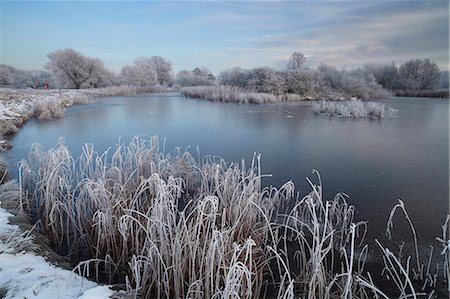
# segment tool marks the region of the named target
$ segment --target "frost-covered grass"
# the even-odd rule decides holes
[[[364,267],[369,249],[364,243],[366,223],[353,221],[354,207],[348,204],[346,195],[340,193],[328,201],[323,198],[320,177],[317,184],[310,182],[313,191],[301,198],[291,181],[278,188],[261,186],[262,177],[259,157],[255,156],[251,163],[227,163],[218,157],[207,157],[197,162],[191,154],[178,149],[169,153],[161,153],[157,137],[147,141],[135,138],[128,144],[118,143],[113,151],[98,154],[91,145],[85,145],[81,157],[73,157],[62,141],[54,148],[44,152],[37,144],[31,149],[29,162],[23,161],[20,167],[21,189],[29,192],[30,197],[24,198],[23,208],[42,224],[43,229],[58,250],[72,257],[80,273],[103,276],[126,283],[128,291],[142,298],[265,298],[267,289],[276,290],[278,298],[291,298],[295,295],[304,298],[388,298]],[[393,275],[398,290],[388,290],[388,295],[397,292],[397,297],[408,298],[422,292],[431,292],[428,287],[438,279],[445,279],[449,261],[438,269],[435,276],[428,275],[432,269],[419,262],[410,265],[410,258],[400,258],[381,245],[379,249],[384,258],[387,275]],[[419,271],[426,286],[423,291],[414,279]],[[448,237],[444,234],[442,240],[445,245]]]
[[[84,93],[91,96],[121,96],[134,95],[148,93],[154,93],[171,91],[171,89],[167,87],[159,85],[149,86],[122,85],[112,86],[101,88],[85,89],[79,90]]]
[[[371,102],[364,102],[360,100],[352,100],[348,101],[322,101],[313,103],[313,110],[315,114],[325,114],[330,116],[334,116],[352,118],[373,118],[377,119],[386,118],[391,118],[396,116],[398,111],[391,107],[386,107],[386,105],[381,103]]]
[[[421,97],[442,98],[450,98],[449,89],[442,89],[438,90],[426,90],[420,91],[400,90],[396,90],[395,93],[396,96],[405,97]]]
[[[334,90],[326,89],[320,91],[314,94],[309,92],[307,95],[301,95],[293,93],[281,93],[276,95],[271,93],[254,92],[238,87],[220,85],[218,86],[205,86],[183,87],[180,90],[182,95],[188,97],[204,99],[215,101],[227,102],[248,103],[263,104],[268,103],[287,102],[311,100],[316,100],[320,99],[328,101],[337,100],[345,102],[345,100],[351,98],[340,92]]]
[[[39,247],[33,242],[33,235],[28,231],[22,231],[18,226],[9,223],[9,218],[15,216],[0,207],[0,282],[1,298],[39,298],[43,299],[54,298],[109,298],[114,292],[105,286],[100,286],[70,271],[59,268],[49,263],[42,256],[38,256],[34,251]],[[20,192],[16,183],[12,182],[8,182],[0,186],[0,206],[7,201],[13,200],[18,201],[20,198]]]
[[[54,90],[12,89],[0,89],[0,134],[7,135],[16,132],[18,127],[22,125],[27,120],[33,117],[41,119],[50,119],[64,117],[64,108],[70,106],[77,104],[84,104],[92,102],[90,97],[78,91],[72,91],[66,90],[62,91]]]
[[[0,151],[0,183],[2,182],[5,177],[9,166],[8,164],[1,153]]]
[[[91,103],[93,97],[101,96],[130,95],[168,91],[167,87],[157,85],[148,87],[130,86],[123,85],[119,86],[113,86],[102,88],[83,89],[73,90],[47,90],[25,89],[18,89],[0,88],[0,135],[8,135],[17,132],[18,129],[24,122],[33,117],[43,120],[48,120],[56,118],[61,118],[65,116],[65,108],[73,105],[86,104]]]
[[[196,86],[194,87],[184,87],[180,89],[182,95],[188,97],[205,99],[213,101],[230,102],[263,104],[264,103],[275,103],[279,101],[278,97],[272,94],[266,93],[249,92],[241,88],[236,87],[224,86]]]

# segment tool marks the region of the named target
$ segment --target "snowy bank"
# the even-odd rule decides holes
[[[63,108],[78,104],[85,104],[91,102],[91,98],[85,94],[79,91],[67,90],[51,90],[15,89],[0,89],[0,134],[7,135],[16,132],[18,127],[22,125],[26,121],[32,117],[36,117],[40,119],[50,119],[64,117],[65,113]]]
[[[6,149],[12,146],[2,136],[8,135],[17,132],[18,128],[26,121],[33,117],[43,120],[45,120],[65,117],[65,108],[74,105],[91,103],[93,97],[103,96],[130,95],[168,91],[168,88],[158,85],[149,87],[129,86],[124,85],[120,86],[114,86],[102,88],[61,90],[14,89],[8,88],[0,88],[0,148]]]
[[[115,293],[106,286],[100,286],[78,275],[71,271],[59,268],[49,263],[42,257],[35,254],[32,250],[34,246],[31,234],[22,232],[18,226],[9,223],[9,218],[15,215],[9,213],[0,206],[0,297],[5,299],[10,298],[40,298],[44,299],[53,298],[57,299],[68,298],[84,298],[108,298]]]
[[[222,85],[223,86],[200,86],[184,87],[180,89],[182,96],[188,97],[204,99],[212,101],[245,103],[261,104],[270,103],[275,103],[285,101],[296,101],[305,100],[305,99],[295,94],[289,94],[275,95],[270,93],[256,92],[246,90],[242,88]]]

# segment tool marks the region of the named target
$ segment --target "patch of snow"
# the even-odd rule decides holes
[[[108,299],[114,292],[106,286],[100,286],[95,283],[84,278],[71,271],[56,267],[48,262],[42,257],[32,252],[21,252],[17,253],[14,247],[15,242],[8,242],[12,237],[16,238],[24,234],[22,233],[18,226],[9,224],[8,217],[14,216],[1,207],[0,210],[0,288],[6,291],[5,299],[9,298],[62,299],[89,298]]]
[[[98,286],[93,288],[92,288],[85,291],[82,296],[81,296],[77,299],[103,299],[110,298],[109,296],[113,295],[114,292],[111,290],[106,286]]]

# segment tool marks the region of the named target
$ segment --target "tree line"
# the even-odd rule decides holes
[[[425,91],[446,90],[448,95],[449,82],[448,71],[440,71],[437,64],[428,59],[412,59],[397,67],[394,62],[387,64],[369,64],[349,70],[340,70],[333,66],[321,64],[315,69],[305,66],[306,59],[303,54],[295,52],[289,57],[285,70],[278,70],[268,67],[259,67],[251,69],[243,69],[236,67],[221,72],[218,77],[222,84],[246,89],[258,92],[270,93],[278,95],[288,93],[300,95],[305,98],[327,98],[331,97],[338,98],[354,97],[364,99],[387,97],[387,93],[407,95]]]
[[[60,49],[47,54],[49,60],[44,66],[44,70],[33,70],[29,71],[21,70],[9,65],[0,64],[0,85],[5,86],[12,86],[18,88],[38,88],[43,86],[48,81],[50,88],[72,88],[76,89],[85,88],[96,88],[119,85],[126,85],[144,87],[149,87],[158,85],[163,86],[171,86],[174,84],[178,84],[182,86],[203,85],[211,85],[215,84],[215,78],[209,70],[205,67],[196,67],[192,71],[184,70],[180,71],[176,76],[173,75],[171,62],[161,56],[139,57],[134,60],[133,64],[124,66],[118,74],[108,69],[100,59],[86,56],[79,52],[72,49]]]
[[[306,98],[326,98],[355,97],[363,99],[386,97],[388,93],[399,94],[416,93],[437,90],[449,90],[448,71],[441,71],[436,63],[428,59],[412,59],[398,66],[393,62],[389,64],[367,64],[362,67],[347,70],[339,69],[333,66],[322,64],[315,68],[305,66],[306,58],[302,53],[295,52],[289,57],[285,69],[279,70],[269,67],[258,67],[250,69],[243,69],[235,67],[222,71],[217,78],[205,67],[197,67],[192,70],[182,70],[174,76],[171,62],[161,56],[141,57],[136,58],[132,64],[124,66],[118,74],[108,69],[100,59],[86,56],[79,52],[72,49],[60,49],[47,54],[49,61],[45,64],[43,70],[28,71],[20,70],[8,65],[0,65],[0,85],[22,88],[30,87],[35,88],[42,87],[44,83],[48,82],[51,88],[95,88],[119,85],[149,87],[158,85],[163,86],[198,86],[225,85],[238,87],[251,91],[269,93],[277,95],[284,94],[296,94]]]

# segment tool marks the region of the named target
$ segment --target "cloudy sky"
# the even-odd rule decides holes
[[[447,0],[418,1],[328,1],[220,2],[216,1],[200,2],[178,2],[80,1],[76,2],[60,1],[3,1],[1,3],[1,63],[8,64],[24,69],[40,69],[47,60],[46,55],[53,50],[72,47],[86,55],[102,59],[109,68],[118,71],[137,57],[159,55],[169,59],[173,64],[174,70],[191,69],[197,66],[206,66],[216,73],[232,66],[250,67],[261,66],[284,67],[287,57],[294,51],[302,52],[307,58],[308,64],[313,67],[322,62],[348,68],[368,63],[403,62],[411,58],[432,58],[443,70],[449,67],[449,5]]]

